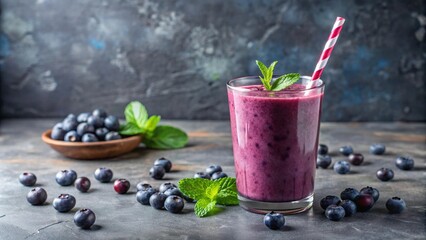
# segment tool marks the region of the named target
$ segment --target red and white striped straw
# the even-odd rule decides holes
[[[345,19],[341,17],[337,17],[331,32],[326,43],[319,60],[316,66],[315,70],[312,75],[312,81],[308,84],[308,88],[309,88],[313,85],[313,81],[319,79],[330,57],[332,51],[336,43],[342,28],[345,21]]]

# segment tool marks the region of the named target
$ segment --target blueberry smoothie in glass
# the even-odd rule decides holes
[[[273,90],[268,90],[264,80],[267,76],[261,80],[257,77],[246,77],[234,79],[228,82],[228,98],[229,104],[235,168],[240,206],[250,211],[261,213],[276,211],[288,213],[297,213],[307,210],[312,206],[313,198],[321,104],[323,95],[324,85],[322,81],[318,79],[308,90],[306,87],[310,81],[311,77],[298,77],[293,80],[294,84],[287,86],[283,89],[274,90],[272,82],[278,80],[270,74],[269,85]]]

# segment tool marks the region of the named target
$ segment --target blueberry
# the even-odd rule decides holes
[[[141,183],[138,183],[136,187],[137,189],[137,191],[145,191],[149,189],[153,188],[150,184],[146,183],[139,182]]]
[[[91,113],[85,112],[87,113],[80,113],[77,117],[77,121],[80,123],[87,122],[88,117],[91,116]]]
[[[24,185],[25,186],[34,186],[37,180],[37,179],[36,175],[30,172],[24,172],[19,175],[19,179],[20,183]]]
[[[97,142],[98,140],[98,138],[92,133],[87,133],[83,135],[81,139],[82,142]]]
[[[64,120],[68,119],[75,120],[77,119],[75,115],[73,114],[68,114]]]
[[[176,187],[172,187],[168,189],[163,193],[167,196],[175,195],[181,197],[183,197],[183,195],[180,190]]]
[[[410,170],[414,168],[414,161],[411,157],[407,156],[399,156],[396,160],[395,164],[397,165],[395,166],[402,170]]]
[[[343,154],[344,156],[348,156],[353,153],[353,148],[350,146],[342,146],[341,148],[340,146],[339,152]]]
[[[95,179],[103,183],[106,183],[110,182],[113,176],[113,173],[111,169],[103,167],[99,167],[101,168],[96,169],[94,173],[94,175]]]
[[[345,209],[341,206],[333,205],[331,205],[327,207],[325,211],[325,215],[329,220],[334,221],[339,221],[344,218],[345,214]]]
[[[208,174],[204,172],[198,172],[194,174],[194,178],[199,178],[210,179],[211,176]]]
[[[92,116],[94,115],[90,116],[89,116],[87,120],[87,123],[95,127],[95,128],[99,128],[103,127],[104,121],[102,120],[104,119],[97,116]]]
[[[377,144],[372,144],[370,147],[370,153],[374,154],[375,155],[380,155],[384,154],[386,149],[385,145],[381,144],[379,144],[375,143]]]
[[[120,127],[119,120],[114,116],[110,115],[104,119],[104,126],[111,131],[118,131]]]
[[[159,209],[163,209],[165,201],[167,197],[165,194],[161,193],[156,193],[152,194],[149,200],[150,205],[156,209],[161,210]]]
[[[63,129],[68,132],[68,131],[75,130],[77,129],[78,123],[76,119],[70,118],[66,118],[63,122]]]
[[[357,208],[355,203],[353,201],[349,200],[344,200],[340,202],[339,206],[343,207],[345,211],[345,216],[348,217],[352,216],[357,212]]]
[[[55,140],[60,140],[62,141],[64,139],[65,135],[68,132],[63,129],[63,124],[61,123],[59,123],[55,125],[52,130],[51,135],[50,137]]]
[[[360,194],[359,191],[353,188],[346,188],[345,190],[341,192],[340,196],[342,200],[348,200],[355,201],[356,197]]]
[[[329,167],[332,161],[332,158],[328,155],[318,155],[317,160],[317,166],[322,168],[325,169]]]
[[[108,141],[121,139],[121,135],[120,135],[116,132],[110,131],[112,132],[108,132],[105,136],[105,141]]]
[[[56,175],[56,181],[59,185],[64,186],[68,186],[73,184],[77,177],[77,173],[73,170],[61,170],[63,171],[59,171]]]
[[[126,194],[130,187],[130,182],[128,180],[124,179],[116,179],[114,183],[114,189],[117,193],[122,194]]]
[[[212,165],[208,167],[207,167],[205,172],[211,176],[215,173],[218,172],[222,172],[222,167],[218,165]]]
[[[338,205],[340,201],[341,201],[339,197],[335,196],[328,195],[328,196],[324,197],[326,198],[321,199],[320,204],[321,208],[325,210],[328,206],[333,205]]]
[[[106,118],[108,114],[107,113],[105,110],[101,109],[95,109],[92,113],[92,115],[98,117],[102,118]]]
[[[80,141],[80,137],[79,136],[75,130],[74,130],[67,132],[64,138],[64,141],[69,142],[78,142]]]
[[[150,169],[149,174],[152,178],[159,180],[162,179],[165,173],[165,169],[161,166],[160,165],[156,165],[154,166]]]
[[[350,169],[350,165],[347,161],[341,160],[343,161],[339,161],[334,164],[333,168],[336,173],[341,174],[345,174],[349,173]]]
[[[80,123],[77,127],[77,134],[81,136],[82,136],[87,133],[94,133],[95,131],[95,130],[94,126],[84,122],[85,123]]]
[[[318,154],[320,155],[324,155],[328,154],[328,146],[324,144],[319,144],[318,149]]]
[[[265,225],[269,228],[273,230],[277,230],[282,228],[285,224],[285,220],[284,215],[280,213],[271,212],[267,214],[264,217],[263,221]]]
[[[73,195],[67,194],[60,194],[58,197],[53,200],[53,207],[59,212],[68,212],[73,208],[74,208],[76,204],[76,200]]]
[[[177,186],[174,184],[170,182],[165,182],[167,183],[162,183],[159,188],[159,190],[162,194],[163,193],[168,189],[174,187],[176,188]]]
[[[394,214],[398,214],[402,212],[406,207],[406,204],[404,200],[398,197],[393,197],[389,199],[388,199],[386,203],[386,207],[390,213]]]
[[[374,200],[375,203],[379,198],[380,196],[379,190],[378,192],[378,189],[368,186],[366,187],[365,187],[360,190],[360,194],[368,194],[372,196]]]
[[[377,170],[376,175],[379,180],[384,181],[388,181],[392,179],[393,179],[394,175],[394,174],[393,170],[392,170],[388,168],[379,168],[381,169]]]
[[[184,207],[184,201],[181,196],[171,195],[167,197],[164,203],[164,206],[167,211],[173,213],[178,213],[182,211]]]
[[[107,128],[99,128],[95,130],[95,134],[99,140],[103,141],[103,139],[104,141],[106,136],[109,132],[109,130]]]
[[[28,202],[33,205],[41,205],[46,201],[47,197],[47,193],[43,188],[37,187],[30,190],[26,197]]]
[[[358,195],[356,199],[355,198],[355,203],[357,207],[357,211],[364,212],[369,210],[373,207],[375,202],[373,196],[369,194],[360,193],[362,194]]]
[[[170,172],[170,171],[172,167],[172,162],[169,160],[163,157],[160,158],[156,160],[155,159],[154,165],[158,165],[163,167],[164,168],[166,172]]]
[[[83,208],[77,211],[74,216],[74,222],[76,225],[77,226],[83,229],[88,229],[93,225],[96,220],[96,217],[93,211],[92,210]]]
[[[90,188],[91,184],[90,180],[86,177],[79,177],[81,178],[77,178],[75,182],[75,187],[81,192],[87,192]]]
[[[358,166],[362,164],[364,160],[364,158],[362,154],[358,153],[354,153],[349,155],[349,161],[350,161],[352,165]]]
[[[157,190],[153,188],[148,188],[148,189],[140,191],[137,192],[136,197],[137,201],[141,203],[143,205],[150,205],[150,203],[149,201],[151,196],[155,193],[157,193]]]
[[[211,179],[212,180],[214,180],[222,178],[228,177],[226,173],[222,172],[216,172],[212,174]]]

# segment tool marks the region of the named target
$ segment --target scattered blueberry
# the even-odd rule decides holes
[[[103,183],[106,183],[110,182],[113,176],[113,173],[111,169],[103,167],[99,167],[101,168],[96,169],[94,173],[94,175],[95,179]]]
[[[63,127],[62,123],[57,123],[53,128],[51,134],[51,138],[55,140],[63,140],[67,131],[64,130]]]
[[[395,163],[398,168],[402,170],[410,170],[414,168],[414,161],[411,157],[405,156],[401,156],[397,158]]]
[[[324,155],[328,154],[328,146],[324,144],[319,144],[318,149],[318,155]]]
[[[93,115],[88,117],[87,122],[88,124],[94,126],[95,128],[99,128],[103,127],[104,123],[103,119],[97,116],[93,116]]]
[[[33,205],[41,205],[46,201],[47,197],[47,193],[43,188],[37,187],[29,191],[29,192],[26,197],[28,202]]]
[[[109,115],[111,116],[106,117],[104,121],[104,125],[108,130],[113,131],[118,131],[120,127],[119,120],[115,116]]]
[[[176,196],[183,197],[183,195],[180,190],[176,187],[172,187],[168,189],[163,193],[167,196],[175,195]]]
[[[317,166],[322,168],[325,169],[329,167],[332,161],[332,158],[328,155],[318,155],[317,160]]]
[[[137,192],[136,197],[137,201],[144,205],[150,205],[149,200],[151,196],[155,193],[157,193],[157,190],[153,188],[148,188],[148,189],[140,191]]]
[[[386,207],[390,213],[394,214],[398,214],[402,212],[406,207],[406,204],[404,200],[398,197],[393,197],[389,199],[388,199],[386,203]]]
[[[184,207],[184,203],[183,199],[179,196],[173,195],[171,195],[167,197],[164,203],[164,206],[166,210],[172,213],[178,213],[182,211]]]
[[[170,182],[165,182],[167,183],[162,183],[159,188],[159,190],[162,194],[163,193],[168,189],[173,187],[177,187],[176,185]]]
[[[329,220],[334,221],[339,221],[344,218],[345,214],[345,209],[341,206],[333,205],[331,205],[327,207],[325,211],[325,215]]]
[[[388,181],[392,179],[393,179],[394,175],[394,174],[393,170],[392,170],[388,168],[380,168],[376,173],[377,178],[382,181]]]
[[[80,123],[77,127],[77,134],[81,136],[82,136],[87,133],[94,133],[95,131],[95,129],[93,125],[88,124],[84,122],[82,123]]]
[[[57,173],[55,178],[57,183],[62,186],[68,186],[73,184],[77,177],[77,173],[73,170],[62,170]]]
[[[67,132],[72,130],[76,130],[78,125],[78,123],[76,119],[72,118],[66,118],[63,122],[63,129]]]
[[[101,109],[95,109],[92,113],[92,115],[100,118],[106,118],[108,114],[107,113],[105,110]]]
[[[67,142],[78,142],[80,141],[80,137],[79,136],[75,130],[70,130],[72,131],[67,132],[63,140]]]
[[[227,177],[227,174],[223,172],[216,172],[212,174],[211,179],[212,180],[214,180]]]
[[[327,195],[329,196],[327,196],[322,199],[321,198],[320,204],[321,208],[325,210],[328,206],[333,205],[338,205],[340,201],[341,201],[339,197],[335,196]]]
[[[80,113],[77,117],[77,121],[80,123],[87,122],[88,117],[92,114],[87,112],[85,113]]]
[[[334,171],[339,174],[345,174],[349,173],[350,169],[350,164],[346,161],[343,160],[336,162],[333,167]]]
[[[55,209],[60,212],[68,212],[73,208],[74,208],[76,204],[76,200],[73,195],[67,194],[60,194],[58,197],[53,200],[53,204],[52,204]]]
[[[370,153],[374,154],[375,155],[380,155],[384,154],[386,149],[385,145],[381,144],[372,144],[370,147]]]
[[[152,194],[149,200],[150,205],[156,209],[158,209],[159,210],[164,208],[164,204],[167,197],[165,194],[161,193],[156,193]]]
[[[152,178],[159,180],[163,178],[165,173],[165,169],[161,166],[159,165],[155,165],[157,166],[154,166],[150,169],[149,174]]]
[[[105,141],[108,141],[121,139],[121,135],[118,134],[118,132],[116,132],[110,131],[112,132],[108,132],[105,136]]]
[[[373,196],[369,194],[366,194],[362,193],[355,199],[355,203],[357,207],[357,211],[364,212],[369,210],[373,207],[375,202]]]
[[[107,128],[99,128],[95,130],[95,134],[99,140],[103,140],[101,141],[105,140],[106,135],[110,132],[109,131]]]
[[[194,178],[199,178],[210,179],[211,176],[208,174],[204,172],[198,172],[194,174]]]
[[[155,159],[154,166],[157,165],[162,166],[165,170],[166,172],[170,172],[170,171],[172,167],[172,162],[169,160],[163,157],[160,158],[156,160]]]
[[[92,133],[87,133],[83,135],[81,141],[84,142],[95,142],[99,141],[97,137]]]
[[[353,153],[353,148],[350,146],[342,146],[341,148],[340,146],[339,152],[343,154],[344,156],[348,156]]]
[[[19,179],[20,183],[24,185],[25,186],[34,186],[37,180],[37,179],[36,175],[30,172],[24,172],[20,174]]]
[[[83,208],[77,211],[74,216],[74,222],[76,225],[77,226],[83,229],[88,229],[93,225],[96,220],[96,217],[93,211],[92,210]]]
[[[372,196],[374,200],[375,203],[379,198],[380,196],[379,190],[378,192],[378,189],[368,186],[366,187],[365,187],[360,190],[360,194],[368,194]]]
[[[285,224],[285,220],[284,215],[280,213],[271,212],[267,214],[264,217],[263,221],[264,223],[269,229],[276,230],[283,228]]]
[[[353,188],[346,188],[345,190],[341,192],[340,196],[342,200],[348,200],[355,201],[356,197],[360,194],[359,191]]]
[[[90,180],[86,177],[79,177],[81,178],[77,178],[75,182],[75,187],[81,192],[87,192],[90,188],[91,184]]]
[[[114,183],[114,189],[117,193],[122,194],[126,194],[130,187],[130,182],[128,180],[124,179],[116,179]]]
[[[364,160],[364,158],[362,154],[358,153],[354,153],[349,155],[349,161],[350,161],[352,165],[358,166],[362,164]]]
[[[355,203],[353,201],[349,200],[344,200],[340,202],[339,206],[343,207],[345,211],[345,216],[348,217],[352,216],[357,212],[357,208]]]
[[[208,167],[207,167],[205,172],[211,176],[215,173],[218,172],[222,172],[222,167],[218,165],[212,165]]]
[[[141,182],[139,183],[138,183],[136,187],[137,189],[137,191],[145,191],[152,188],[153,187],[149,184],[147,183],[143,183]]]

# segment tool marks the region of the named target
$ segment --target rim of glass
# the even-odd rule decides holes
[[[259,76],[242,76],[244,77],[240,77],[232,79],[227,82],[227,87],[235,91],[242,92],[246,92],[250,90],[244,90],[246,89],[236,86],[232,86],[231,83],[237,81],[245,79],[255,79],[259,80],[260,85],[261,83]],[[316,86],[314,85],[313,87],[306,89],[301,89],[303,90],[297,89],[286,89],[276,92],[277,93],[286,93],[284,92],[291,93],[297,93],[315,90],[316,89],[320,89],[324,87],[324,81],[321,79],[317,79],[319,80],[315,80],[321,82]],[[310,76],[300,76],[300,79],[309,79],[312,77]],[[274,75],[273,78],[279,77],[279,75]]]

